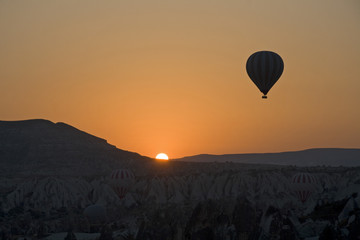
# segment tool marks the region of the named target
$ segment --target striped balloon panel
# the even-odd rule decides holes
[[[316,183],[316,181],[315,177],[307,173],[299,173],[295,175],[292,180],[293,183]]]
[[[116,194],[118,195],[120,199],[124,198],[129,189],[129,187],[133,184],[135,177],[133,173],[129,170],[125,169],[119,169],[113,171],[110,176],[111,181],[111,185]]]
[[[262,93],[266,95],[273,86],[278,80],[282,74],[284,69],[284,64],[282,58],[277,54],[273,52],[267,51],[261,51],[255,53],[251,55],[247,61],[246,65],[246,69],[248,74],[251,79]]]
[[[302,191],[296,191],[296,194],[302,203],[303,203],[308,199],[311,194],[311,191],[308,191],[304,190]]]
[[[111,178],[114,179],[123,179],[134,178],[134,174],[130,171],[129,170],[125,170],[121,169],[122,170],[114,170],[111,174]]]
[[[128,188],[124,187],[114,187],[114,191],[116,192],[120,199],[123,199],[128,191]]]

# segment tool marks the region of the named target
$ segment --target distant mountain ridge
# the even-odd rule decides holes
[[[108,144],[106,140],[92,135],[64,123],[54,123],[50,121],[41,119],[19,121],[0,121],[0,177],[57,176],[106,176],[115,168],[131,167],[138,176],[151,173],[155,174],[166,169],[166,165],[162,167],[150,158],[136,153],[119,149],[112,145]],[[185,167],[191,170],[207,168],[206,162],[229,162],[249,164],[312,166],[345,166],[349,167],[360,166],[360,149],[310,149],[302,151],[277,153],[209,155],[205,154],[181,158],[172,160],[170,165],[176,170]]]
[[[294,151],[275,153],[265,153],[243,154],[229,154],[219,155],[203,154],[175,159],[173,159],[174,161],[197,162],[226,162],[260,164],[286,165],[305,166],[340,166],[355,167],[360,166],[360,149],[332,148],[315,148],[299,151]]]
[[[109,172],[114,168],[119,168],[130,161],[128,160],[145,161],[149,159],[136,153],[117,149],[115,146],[108,144],[106,140],[92,135],[64,123],[54,123],[50,121],[41,119],[33,119],[35,120],[13,121],[0,121],[0,172],[1,176],[18,175],[72,175],[76,176],[99,175]]]

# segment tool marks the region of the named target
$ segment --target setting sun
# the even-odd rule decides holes
[[[159,153],[158,155],[157,153],[156,159],[163,160],[169,160],[168,156],[166,155],[168,154],[163,153]]]

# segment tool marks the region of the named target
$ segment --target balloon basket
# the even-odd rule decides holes
[[[261,99],[267,99],[267,96],[265,95],[261,97],[263,98]]]

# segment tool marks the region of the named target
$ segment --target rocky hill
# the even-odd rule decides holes
[[[134,164],[148,161],[149,159],[138,154],[118,149],[114,146],[107,143],[107,141],[79,130],[71,126],[64,123],[54,123],[49,120],[37,120],[13,121],[0,121],[0,172],[1,176],[12,176],[57,175],[82,176],[103,175],[115,168],[119,168],[127,164],[132,160]]]

